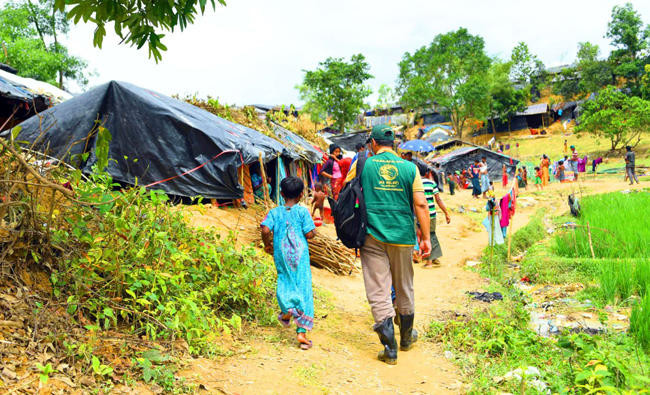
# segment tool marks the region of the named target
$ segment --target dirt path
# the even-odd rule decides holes
[[[294,342],[294,332],[277,327],[261,330],[239,347],[249,351],[218,361],[203,359],[192,360],[183,375],[195,378],[205,392],[235,394],[311,393],[461,393],[465,390],[460,373],[444,355],[440,345],[421,340],[410,352],[399,352],[397,366],[389,366],[377,361],[376,355],[380,347],[376,334],[371,330],[372,322],[361,276],[357,274],[347,277],[335,276],[323,270],[313,269],[314,285],[325,293],[330,305],[325,306],[316,301],[316,326],[311,336],[315,346],[307,352],[299,351]],[[473,200],[466,190],[455,196],[441,195],[447,206],[453,209],[451,225],[443,224],[443,216],[439,219],[438,232],[444,254],[441,267],[433,269],[422,269],[421,264],[415,267],[416,327],[421,333],[433,318],[443,319],[456,312],[465,312],[471,303],[464,292],[480,289],[487,284],[479,275],[464,269],[466,260],[479,257],[487,242],[487,233],[476,223],[483,218],[484,200]],[[595,182],[591,180],[580,184],[580,188],[573,184],[552,185],[545,193],[539,194],[522,191],[519,209],[514,219],[515,230],[527,223],[531,215],[541,207],[566,207],[566,194],[574,192],[590,193],[626,189],[626,185],[619,182]],[[461,206],[467,211],[462,214],[457,211]],[[504,191],[497,191],[499,197]]]

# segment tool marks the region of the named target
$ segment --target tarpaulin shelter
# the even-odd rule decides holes
[[[333,143],[339,146],[347,151],[354,151],[357,144],[365,145],[370,135],[370,133],[366,131],[360,132],[354,132],[346,133],[338,135],[326,135],[327,138]]]
[[[434,130],[433,130],[425,134],[422,138],[423,139],[433,144],[434,143],[442,142],[450,140],[451,138],[448,131],[444,129],[439,128]]]
[[[469,146],[457,149],[446,154],[432,159],[433,163],[439,163],[441,168],[446,174],[450,174],[456,171],[467,169],[476,159],[480,161],[482,157],[486,157],[490,179],[494,180],[501,179],[502,173],[502,166],[505,165],[509,174],[513,175],[519,160],[513,158],[479,146]]]
[[[520,130],[530,128],[538,128],[548,126],[550,119],[545,120],[545,117],[548,118],[549,106],[547,103],[539,103],[527,107],[524,111],[515,113],[517,114],[510,118],[510,124],[508,124],[508,119],[493,118],[495,131],[497,132],[503,132]],[[492,120],[485,123],[487,124],[487,133],[493,133],[492,124]]]
[[[77,165],[88,174],[96,162],[96,133],[92,133],[98,122],[110,131],[112,138],[109,149],[110,162],[107,170],[115,180],[125,184],[149,185],[173,195],[188,197],[202,196],[206,198],[227,200],[241,198],[244,193],[238,178],[238,170],[242,165],[256,163],[260,155],[265,163],[279,156],[286,149],[279,142],[257,131],[226,120],[185,102],[128,83],[112,81],[73,98],[42,113],[42,128],[37,115],[20,124],[23,128],[17,139],[34,143],[36,148],[69,163],[74,155],[89,153],[88,159]]]
[[[16,70],[3,64],[0,64],[0,127],[11,117],[10,121],[6,123],[4,129],[10,128],[33,115],[37,112],[44,111],[53,104],[58,103],[71,97],[68,93],[46,83],[32,79],[20,77],[15,74]]]

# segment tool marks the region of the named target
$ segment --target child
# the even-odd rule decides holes
[[[557,171],[557,176],[556,176],[560,182],[565,182],[565,172],[564,162],[565,161],[561,160],[558,162]]]
[[[535,167],[535,176],[534,183],[536,187],[538,190],[542,190],[542,177],[543,175],[541,170],[540,167]]]
[[[454,195],[455,193],[455,187],[456,185],[455,176],[451,174],[447,174],[447,182],[449,187],[450,195]]]
[[[304,184],[300,178],[291,176],[282,180],[280,184],[281,194],[285,201],[284,206],[276,207],[270,211],[261,225],[261,231],[266,253],[273,254],[277,272],[277,288],[276,293],[281,312],[277,317],[284,327],[289,327],[292,316],[297,327],[297,340],[301,349],[306,350],[312,347],[312,342],[306,338],[306,332],[312,329],[314,312],[312,282],[309,253],[307,240],[315,237],[315,226],[308,209],[298,204],[303,194]]]
[[[311,215],[313,218],[317,209],[319,210],[320,216],[315,218],[319,219],[323,219],[324,201],[327,196],[327,194],[323,189],[322,183],[318,182],[314,185],[313,197],[311,203],[312,210]]]
[[[508,177],[506,165],[504,164],[502,167],[502,184],[503,188],[507,188],[508,182]]]
[[[495,197],[494,186],[493,181],[489,181],[489,187],[487,193],[488,200],[489,198],[493,198]]]

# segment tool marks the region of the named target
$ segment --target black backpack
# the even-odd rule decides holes
[[[329,201],[338,239],[347,247],[357,249],[361,248],[364,244],[367,233],[367,218],[366,207],[361,182],[361,177],[366,159],[365,155],[359,155],[356,164],[356,174],[355,178],[348,182],[339,194],[338,202],[331,198],[328,199]]]

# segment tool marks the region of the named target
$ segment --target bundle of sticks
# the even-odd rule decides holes
[[[337,275],[349,275],[359,270],[356,261],[355,256],[353,251],[344,247],[341,243],[330,237],[319,233],[315,238],[309,240],[309,250],[311,262],[313,266],[327,270]]]

